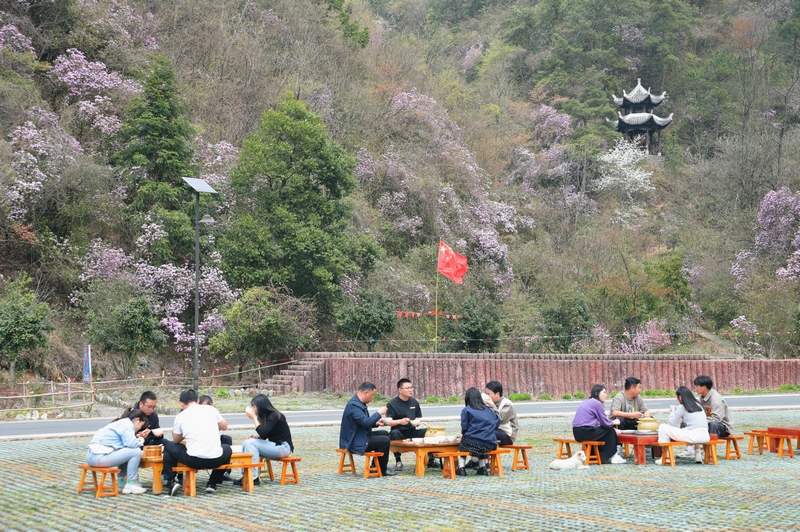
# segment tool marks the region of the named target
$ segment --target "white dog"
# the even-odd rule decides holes
[[[584,464],[586,458],[585,451],[580,450],[567,459],[557,459],[550,463],[549,468],[555,470],[586,469],[590,468]]]

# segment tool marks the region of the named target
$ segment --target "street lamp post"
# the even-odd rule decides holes
[[[185,177],[181,178],[195,191],[195,261],[194,267],[195,271],[195,306],[194,329],[194,351],[193,374],[193,390],[199,391],[199,308],[200,304],[199,289],[200,270],[199,269],[200,258],[199,245],[199,223],[212,223],[214,219],[205,215],[201,221],[200,216],[199,196],[201,192],[210,193],[216,193],[216,191],[202,179],[190,178]]]

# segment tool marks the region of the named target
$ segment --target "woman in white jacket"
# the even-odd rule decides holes
[[[104,467],[119,467],[121,471],[121,477],[128,477],[122,492],[124,494],[140,494],[147,491],[141,486],[138,480],[138,469],[142,453],[142,446],[144,442],[144,437],[137,437],[136,433],[148,424],[148,417],[142,410],[136,409],[134,410],[126,410],[121,417],[101,429],[95,434],[90,443],[86,458],[86,463],[91,466]]]
[[[658,430],[659,442],[680,441],[692,444],[700,444],[707,443],[710,439],[706,415],[701,405],[687,387],[682,386],[677,389],[676,394],[679,405],[671,407],[671,412],[667,424],[660,424]],[[695,447],[695,461],[702,461],[702,446]],[[660,459],[655,462],[660,465]]]

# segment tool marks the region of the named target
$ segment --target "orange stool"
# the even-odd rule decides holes
[[[755,430],[743,433],[749,437],[749,441],[747,454],[752,454],[753,450],[754,443],[758,444],[758,448],[759,454],[763,454],[764,450],[768,450],[769,446],[766,436],[768,432],[765,430]]]
[[[275,460],[283,463],[280,481],[280,485],[290,484],[292,483],[299,484],[299,477],[296,464],[302,460],[298,457],[284,457]],[[274,481],[274,475],[271,463],[272,460],[265,457],[261,457],[261,462],[266,464],[268,471],[270,481]],[[289,466],[291,466],[291,472],[287,471]]]
[[[102,497],[110,496],[119,497],[118,488],[116,479],[116,475],[122,471],[118,468],[108,467],[96,467],[85,464],[80,464],[79,467],[83,470],[77,492],[78,494],[82,493],[87,472],[91,472],[93,479],[93,486],[98,499]],[[106,477],[110,475],[110,486],[106,486]],[[98,483],[97,473],[101,473],[101,479]]]
[[[443,459],[442,474],[442,478],[456,479],[456,459],[459,457],[466,457],[470,455],[470,453],[457,451],[458,452],[451,452],[433,453],[434,457]]]
[[[514,454],[512,464],[512,472],[521,469],[529,470],[530,469],[526,451],[532,449],[532,445],[513,444],[502,446],[506,449],[514,449]]]

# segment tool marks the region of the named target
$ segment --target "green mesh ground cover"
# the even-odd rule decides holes
[[[198,473],[198,497],[131,495],[95,500],[92,493],[75,494],[88,438],[0,442],[0,505],[5,530],[164,530],[174,528],[189,530],[289,530],[422,530],[426,531],[521,530],[583,531],[588,530],[787,530],[800,528],[800,457],[779,459],[774,454],[744,455],[742,460],[724,461],[716,467],[680,459],[676,468],[632,464],[596,466],[584,471],[550,471],[547,466],[556,453],[552,437],[570,434],[570,418],[529,418],[521,421],[520,440],[533,445],[530,471],[510,471],[511,457],[504,458],[506,477],[460,477],[455,480],[442,480],[440,470],[429,470],[423,478],[413,476],[413,455],[405,455],[406,467],[397,477],[365,480],[360,475],[364,460],[356,461],[360,476],[336,475],[338,427],[294,428],[293,434],[300,463],[301,485],[262,484],[251,496],[227,483],[213,495],[202,492],[208,474]],[[769,426],[800,425],[800,411],[735,412],[737,432]],[[149,488],[153,476],[148,468],[141,473],[142,483]],[[240,443],[250,432],[232,432],[235,443]],[[448,434],[458,433],[456,422],[445,422]]]

